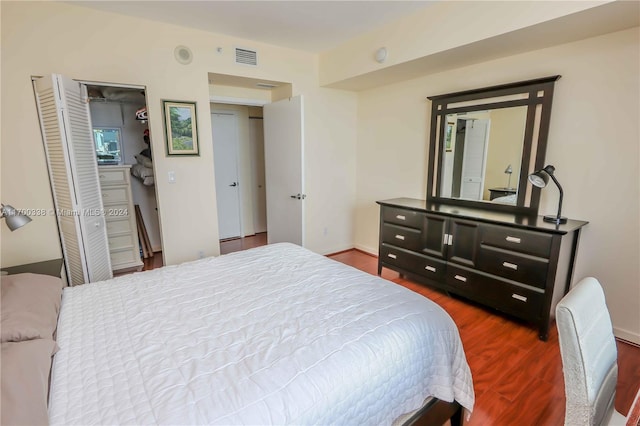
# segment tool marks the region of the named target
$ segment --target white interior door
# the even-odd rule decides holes
[[[303,160],[304,150],[303,127],[303,100],[301,95],[265,105],[263,110],[264,120],[265,166],[267,209],[267,240],[269,244],[280,242],[290,242],[300,245],[304,245],[304,177]]]
[[[55,74],[37,79],[34,83],[38,110],[45,147],[61,239],[66,271],[70,286],[112,278],[112,274],[105,220],[98,174],[93,134],[85,86],[69,78]]]
[[[238,124],[237,115],[231,112],[212,112],[212,133],[214,152],[214,159],[219,235],[220,239],[232,238],[241,236],[240,184],[238,177]]]
[[[254,232],[259,233],[267,232],[266,194],[265,177],[264,133],[263,123],[263,119],[258,117],[250,117],[249,122],[249,139],[251,156],[252,178],[253,210]]]
[[[481,200],[484,184],[484,174],[486,158],[486,146],[488,138],[488,120],[480,119],[475,119],[471,120],[467,120],[466,129],[462,169],[461,190],[460,194],[461,198],[466,199]]]

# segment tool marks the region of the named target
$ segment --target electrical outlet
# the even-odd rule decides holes
[[[175,183],[176,181],[176,176],[175,171],[169,171],[168,174],[168,182],[171,183]]]

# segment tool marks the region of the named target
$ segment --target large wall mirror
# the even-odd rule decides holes
[[[435,202],[519,213],[537,214],[539,199],[539,189],[527,184],[527,175],[544,167],[554,83],[561,76],[553,76],[545,78],[429,97],[432,102],[427,199]]]

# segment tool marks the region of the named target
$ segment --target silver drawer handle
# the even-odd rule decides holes
[[[507,268],[513,269],[514,270],[518,270],[518,265],[508,262],[504,261],[506,262],[503,262],[503,266]]]
[[[405,240],[405,236],[401,235],[397,234],[399,235],[395,235],[395,238],[403,241]]]
[[[406,217],[403,215],[396,215],[396,218],[400,220],[406,220]]]
[[[514,293],[513,295],[512,293],[512,298],[516,299],[517,300],[521,300],[519,301],[525,302],[527,301],[527,297],[519,295]]]
[[[436,272],[436,268],[428,265],[428,266],[425,267],[425,269],[431,272],[435,272],[434,273]]]
[[[398,257],[394,254],[390,254],[392,253],[388,254],[388,257],[394,259],[395,259]]]
[[[506,239],[506,241],[514,243],[521,243],[521,238],[509,236],[507,236]]]
[[[460,281],[462,282],[466,282],[467,280],[467,278],[463,276],[457,275],[454,276],[455,279]]]

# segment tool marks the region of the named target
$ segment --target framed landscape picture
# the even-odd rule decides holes
[[[163,106],[167,147],[167,155],[199,155],[198,136],[197,129],[196,102],[162,100]]]

